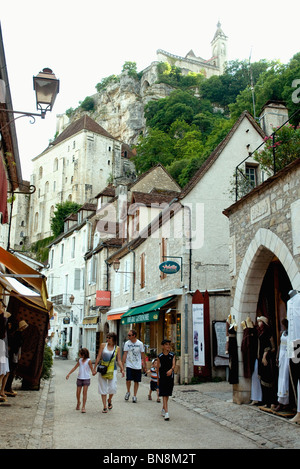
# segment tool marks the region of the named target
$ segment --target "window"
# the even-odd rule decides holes
[[[38,212],[36,212],[34,218],[34,231],[37,232],[38,230],[39,215]]]
[[[61,245],[60,259],[60,263],[63,264],[64,256],[64,244]]]
[[[257,183],[257,166],[251,165],[246,164],[246,169],[245,167],[246,172],[246,176],[248,179],[252,187],[256,187]]]
[[[141,288],[144,288],[145,286],[145,253],[142,253],[140,259],[140,284]]]
[[[124,292],[128,292],[130,287],[130,276],[133,274],[129,273],[124,273]],[[125,272],[131,272],[130,264],[130,260],[128,259],[126,260],[125,261]]]
[[[89,284],[95,284],[96,282],[97,263],[97,258],[94,256],[93,256],[90,261],[88,267],[88,280]]]
[[[53,166],[53,170],[56,171],[58,170],[58,160],[59,159],[55,158]]]
[[[54,249],[52,249],[50,255],[50,268],[53,268],[54,252]]]
[[[115,295],[119,295],[120,293],[120,276],[121,274],[117,272],[116,271],[114,278],[114,293]]]
[[[75,237],[72,237],[71,244],[71,258],[74,259],[75,257]]]
[[[74,273],[74,290],[80,290],[81,285],[80,281],[81,275],[81,269],[79,268],[75,268]]]

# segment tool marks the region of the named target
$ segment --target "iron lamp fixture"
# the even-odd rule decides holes
[[[7,109],[1,108],[1,112],[5,112],[15,114],[20,114],[20,116],[12,120],[15,120],[21,117],[28,116],[34,120],[30,123],[35,123],[35,117],[40,117],[44,119],[47,111],[52,111],[52,109],[58,93],[59,93],[59,81],[54,74],[50,68],[44,68],[38,75],[33,77],[33,88],[36,94],[36,106],[38,111],[40,111],[40,114],[36,113],[26,112],[20,111],[16,111],[12,109]],[[12,122],[9,122],[5,125],[8,125]],[[1,132],[3,129],[5,126],[1,128]]]
[[[136,272],[123,271],[119,271],[120,265],[120,261],[117,257],[113,262],[112,264],[114,269],[116,273],[129,273],[134,275],[135,273]]]

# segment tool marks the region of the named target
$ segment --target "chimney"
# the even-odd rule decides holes
[[[281,101],[268,101],[264,106],[259,116],[259,122],[261,127],[265,134],[269,136],[273,133],[273,128],[277,128],[283,125],[287,121],[289,117],[288,115],[288,111],[285,105],[285,102]]]

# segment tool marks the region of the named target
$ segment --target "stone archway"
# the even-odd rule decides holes
[[[300,274],[292,255],[288,248],[278,236],[268,229],[260,228],[256,233],[247,250],[239,271],[231,314],[234,315],[238,327],[237,338],[239,350],[239,383],[233,386],[233,401],[239,404],[249,402],[251,385],[251,380],[243,378],[240,349],[243,333],[241,326],[241,322],[246,320],[248,316],[255,322],[257,305],[261,286],[268,267],[273,257],[276,256],[284,268],[294,289],[300,290]]]

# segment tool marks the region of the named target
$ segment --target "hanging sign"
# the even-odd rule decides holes
[[[180,269],[180,265],[177,263],[173,261],[164,261],[166,262],[162,262],[159,266],[160,271],[166,274],[173,274],[177,273]]]
[[[109,291],[101,291],[97,290],[96,293],[96,306],[110,306],[111,304],[111,292]]]

